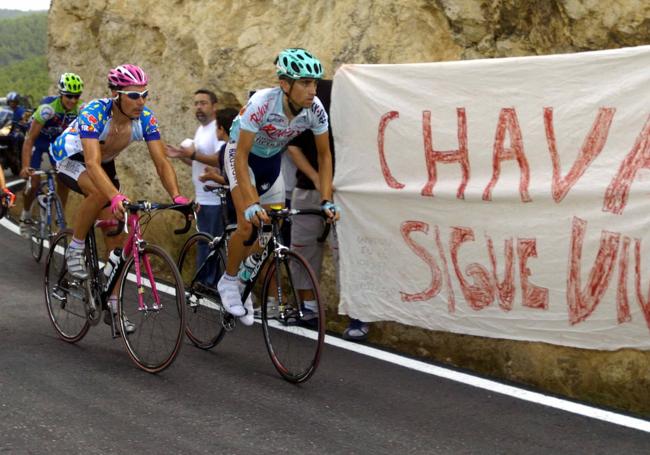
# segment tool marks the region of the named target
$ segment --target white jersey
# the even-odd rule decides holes
[[[300,113],[289,122],[283,111],[283,93],[280,87],[258,90],[250,99],[233,122],[230,133],[230,142],[237,142],[240,129],[255,133],[255,137],[251,153],[257,156],[266,158],[281,152],[290,140],[294,138],[307,129],[311,129],[315,136],[328,132],[328,116],[320,100],[316,96],[311,107],[303,109]]]
[[[206,125],[200,125],[197,129],[194,138],[194,146],[197,153],[208,155],[216,155],[220,149],[223,143],[216,138],[216,131],[217,127],[216,120],[214,120]],[[207,165],[198,161],[192,161],[192,177],[195,188],[195,200],[201,205],[219,205],[220,201],[219,197],[213,193],[204,191],[203,187],[206,183],[200,181],[199,176],[204,173],[205,168]]]

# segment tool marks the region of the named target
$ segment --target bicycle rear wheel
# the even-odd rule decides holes
[[[85,336],[90,326],[86,314],[85,301],[88,297],[87,288],[84,283],[74,279],[68,274],[65,259],[65,252],[72,237],[72,230],[63,230],[52,239],[49,252],[46,258],[44,280],[45,300],[49,318],[59,336],[64,340],[71,343],[77,342]]]
[[[121,277],[118,311],[122,336],[127,352],[133,361],[142,369],[151,373],[160,372],[172,364],[181,348],[185,325],[185,311],[184,287],[176,265],[163,249],[154,245],[147,245],[139,255],[139,265],[141,284],[139,288],[136,281],[136,263],[133,256],[128,258]],[[136,332],[127,335],[125,324],[126,319],[136,325]],[[142,296],[142,308],[139,304],[139,296]]]
[[[325,315],[318,284],[313,271],[304,258],[291,250],[285,250],[272,259],[266,274],[262,294],[262,323],[265,341],[270,358],[280,375],[289,382],[300,383],[309,379],[314,373],[318,365],[323,348],[325,332]],[[276,298],[279,304],[272,303],[270,297]],[[306,308],[307,295],[309,300]]]
[[[216,346],[222,339],[226,333],[223,323],[224,315],[217,290],[217,284],[225,269],[225,258],[223,252],[219,248],[208,260],[200,260],[210,252],[211,237],[204,233],[198,233],[191,236],[184,245],[179,256],[178,266],[185,288],[186,322],[185,332],[192,343],[202,349],[210,349]]]
[[[44,238],[46,235],[47,226],[46,225],[47,222],[45,209],[39,203],[38,198],[39,194],[33,200],[30,209],[31,216],[30,235],[30,247],[32,256],[36,262],[39,262],[42,256],[43,250]]]

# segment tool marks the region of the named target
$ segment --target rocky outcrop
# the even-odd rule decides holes
[[[240,106],[249,90],[274,84],[273,58],[281,48],[292,46],[306,47],[321,58],[330,77],[341,63],[402,63],[560,53],[650,44],[650,2],[631,0],[546,0],[377,0],[304,2],[296,0],[225,0],[217,2],[212,0],[53,0],[49,18],[49,64],[52,81],[63,71],[76,71],[86,80],[85,98],[107,96],[105,79],[108,68],[127,61],[142,65],[151,75],[149,103],[159,118],[165,140],[176,143],[193,134],[196,124],[191,113],[192,92],[201,86],[216,90],[223,105]],[[372,341],[482,372],[543,387],[551,391],[649,414],[650,355],[631,351],[603,353],[528,343],[434,333],[387,323],[374,326]],[[120,176],[131,196],[156,198],[162,189],[142,146],[131,149],[118,161]],[[188,168],[176,162],[184,193],[192,194]],[[165,234],[152,230],[149,234],[157,241],[167,241]],[[344,322],[334,316],[329,328],[340,330]],[[330,298],[330,315],[336,315],[336,298]]]

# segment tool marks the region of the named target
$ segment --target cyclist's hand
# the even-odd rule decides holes
[[[182,205],[186,205],[190,203],[192,201],[191,200],[181,195],[177,195],[172,198],[174,204]]]
[[[335,204],[331,201],[327,200],[323,200],[321,203],[321,210],[325,213],[328,218],[328,222],[337,222],[340,218],[340,208]]]
[[[125,209],[122,202],[128,201],[128,198],[124,195],[118,192],[111,200],[110,208],[113,215],[120,221],[124,220]]]
[[[250,222],[257,227],[260,227],[261,223],[270,223],[270,219],[264,209],[258,202],[252,204],[245,210],[244,215],[246,220]]]
[[[16,196],[7,188],[4,188],[2,191],[4,195],[8,196],[8,208],[13,206],[15,201]]]
[[[28,177],[32,176],[35,171],[36,170],[30,167],[22,167],[20,171],[19,176],[23,178],[28,178]]]

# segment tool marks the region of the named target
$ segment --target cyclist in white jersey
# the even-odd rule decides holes
[[[316,93],[317,82],[323,77],[322,64],[305,49],[291,48],[282,51],[275,60],[279,87],[260,90],[253,95],[233,123],[225,153],[225,167],[237,216],[237,230],[233,233],[229,244],[226,270],[218,284],[218,290],[225,308],[231,314],[238,317],[245,326],[254,323],[252,301],[248,300],[244,307],[240,294],[243,287],[237,276],[239,266],[250,250],[244,246],[244,241],[251,237],[253,226],[271,222],[265,210],[271,205],[284,205],[285,196],[284,185],[281,174],[281,153],[289,141],[308,128],[313,131],[318,153],[320,186],[323,199],[321,207],[333,222],[339,218],[339,209],[332,201],[332,161],[328,135],[328,116]]]

